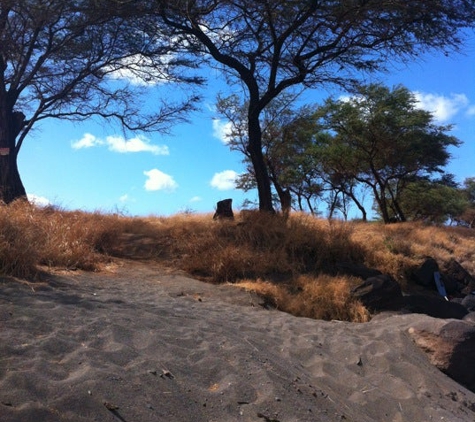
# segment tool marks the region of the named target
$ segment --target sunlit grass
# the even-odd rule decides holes
[[[470,274],[475,274],[475,231],[470,229],[429,226],[417,223],[385,225],[377,223],[329,221],[304,214],[292,214],[289,219],[254,212],[238,213],[234,221],[214,221],[211,214],[179,214],[169,217],[152,216],[145,218],[136,218],[115,214],[66,211],[54,207],[40,208],[22,202],[0,207],[0,275],[33,279],[44,267],[100,271],[103,264],[118,258],[152,260],[168,267],[185,271],[194,277],[213,283],[228,283],[257,292],[279,309],[300,316],[331,320],[367,321],[369,315],[362,305],[351,298],[350,290],[362,280],[341,275],[338,270],[340,263],[361,264],[393,276],[405,290],[411,287],[408,275],[429,256],[435,258],[441,267],[452,259],[457,260]]]

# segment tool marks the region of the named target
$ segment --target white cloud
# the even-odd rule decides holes
[[[126,202],[130,199],[129,198],[128,194],[123,194],[125,195],[120,196],[119,201],[122,202]]]
[[[103,141],[97,138],[93,135],[89,133],[85,133],[81,139],[76,141],[73,141],[71,144],[72,148],[75,149],[89,148],[101,145],[103,144]]]
[[[475,116],[475,104],[474,106],[470,106],[467,111],[467,115],[470,116]]]
[[[29,194],[28,192],[27,196],[28,200],[35,205],[42,207],[44,207],[50,205],[51,203],[47,198],[33,194]]]
[[[120,136],[109,136],[105,139],[110,151],[122,153],[137,152],[150,152],[155,155],[169,155],[169,151],[168,147],[164,145],[160,146],[150,144],[150,140],[142,136],[138,136],[127,140]]]
[[[162,63],[155,63],[151,58],[138,54],[124,59],[115,66],[111,66],[107,69],[109,78],[117,80],[123,80],[137,86],[153,86],[158,84],[167,82],[169,78],[167,78],[165,70],[167,62],[171,60],[173,56],[171,55],[164,55],[160,58]]]
[[[338,97],[338,100],[342,102],[347,103],[358,98],[362,98],[361,97],[355,96],[342,95]]]
[[[170,192],[174,191],[178,186],[178,185],[175,181],[172,176],[166,174],[157,169],[153,169],[149,171],[144,171],[144,175],[146,175],[147,179],[144,186],[146,191],[155,191],[164,190]]]
[[[446,123],[462,109],[468,106],[469,101],[465,94],[452,94],[448,97],[440,95],[415,91],[413,93],[417,102],[416,106],[421,109],[429,111],[433,114],[435,121],[442,123]]]
[[[199,196],[195,196],[191,198],[189,202],[192,203],[200,202],[204,199]]]
[[[211,186],[219,190],[230,190],[236,188],[236,180],[238,176],[238,173],[232,170],[226,170],[215,174],[212,179],[210,183]]]
[[[149,152],[155,155],[169,155],[169,150],[167,146],[163,145],[160,146],[151,144],[149,139],[140,135],[130,139],[125,139],[124,137],[116,135],[112,136],[107,136],[105,140],[100,139],[89,133],[85,133],[80,140],[72,142],[72,148],[76,149],[89,148],[97,146],[107,145],[109,150],[114,152],[123,153]]]
[[[213,136],[221,141],[222,143],[227,144],[229,143],[230,138],[232,131],[232,123],[228,121],[226,122],[220,119],[213,119]]]

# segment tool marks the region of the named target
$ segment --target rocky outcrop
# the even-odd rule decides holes
[[[403,295],[400,287],[396,280],[390,276],[368,268],[363,265],[351,264],[338,264],[338,270],[342,273],[362,278],[366,280],[352,290],[352,296],[368,308],[371,312],[394,311],[401,313],[412,313],[425,314],[437,318],[445,318],[462,319],[470,312],[475,311],[475,295],[470,294],[464,295],[462,291],[470,287],[473,279],[469,273],[453,259],[441,272],[438,264],[434,258],[427,257],[420,267],[416,268],[412,273],[411,280],[424,288],[416,294],[409,294]],[[438,293],[436,285],[436,276],[442,282],[446,292],[452,300],[448,301],[445,295]]]
[[[475,392],[475,324],[467,321],[432,319],[422,319],[419,321],[415,321],[408,331],[410,335],[415,342],[428,356],[432,364],[456,381]]]

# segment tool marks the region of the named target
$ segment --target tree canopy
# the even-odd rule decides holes
[[[172,0],[160,2],[160,14],[165,24],[174,29],[177,40],[221,69],[230,83],[238,83],[248,104],[247,115],[248,143],[246,147],[253,166],[259,197],[259,209],[273,212],[270,179],[262,151],[262,129],[260,125],[260,115],[270,102],[284,91],[293,87],[319,87],[326,84],[350,85],[362,73],[383,70],[390,61],[414,59],[419,53],[428,49],[450,50],[461,46],[460,29],[474,24],[475,16],[475,4],[469,0],[428,1],[424,0],[382,2],[378,0],[352,1],[331,0],[323,2],[294,0],[290,1],[263,1]]]
[[[451,127],[434,125],[431,113],[417,108],[415,97],[407,88],[400,86],[390,89],[378,84],[359,87],[350,98],[337,100],[329,99],[317,112],[324,128],[334,134],[325,148],[324,164],[335,174],[339,174],[345,180],[353,180],[368,186],[371,190],[379,212],[386,223],[393,220],[406,221],[406,216],[400,198],[408,183],[427,178],[435,174],[444,172],[443,168],[450,159],[449,147],[458,146],[461,142],[456,138],[447,134]]]
[[[319,186],[314,184],[313,169],[317,165],[306,152],[318,131],[311,107],[306,106],[296,109],[294,107],[295,96],[285,94],[275,99],[262,111],[260,122],[262,129],[262,147],[264,159],[271,183],[277,197],[275,201],[280,204],[280,208],[284,213],[288,213],[292,206],[292,194],[297,198],[301,210],[303,210],[302,200],[306,200],[308,209],[312,210],[311,198],[319,191]],[[256,180],[250,155],[247,150],[248,138],[247,124],[246,124],[248,104],[242,103],[240,97],[235,94],[225,98],[219,97],[217,103],[217,112],[231,123],[231,130],[227,137],[228,146],[232,149],[242,153],[246,164],[247,172],[241,175],[238,182],[238,187],[246,191],[256,187]],[[311,188],[312,194],[306,195]]]
[[[433,124],[433,114],[418,108],[413,94],[405,87],[397,86],[392,89],[379,84],[358,87],[350,97],[336,100],[330,97],[322,106],[307,105],[296,109],[292,107],[292,98],[275,100],[264,110],[260,123],[263,130],[262,137],[264,158],[273,188],[283,211],[287,211],[293,203],[295,208],[317,214],[322,201],[327,202],[330,218],[338,208],[347,217],[351,200],[361,212],[363,220],[367,219],[367,206],[361,198],[366,189],[370,191],[376,204],[376,211],[385,222],[412,220],[442,222],[448,219],[454,220],[463,211],[467,201],[450,174],[446,174],[444,169],[451,156],[448,148],[459,146],[460,140],[448,134],[450,127]],[[241,104],[237,95],[218,100],[218,111],[232,123],[232,130],[228,139],[230,148],[243,152],[248,172],[241,177],[240,187],[245,190],[254,187],[253,169],[246,149],[247,133],[244,127],[246,104]],[[447,195],[446,202],[440,199]]]
[[[139,1],[120,2],[111,0],[91,0],[73,1],[51,0],[1,0],[0,8],[0,200],[7,203],[26,194],[17,169],[17,156],[26,136],[37,122],[49,118],[83,120],[95,116],[117,120],[124,128],[132,130],[166,130],[173,119],[192,108],[194,97],[189,98],[180,103],[161,102],[157,99],[154,110],[148,113],[143,109],[140,94],[140,86],[113,82],[126,72],[141,80],[143,84],[168,80],[177,81],[200,82],[175,71],[178,66],[191,64],[173,58],[167,34],[154,20],[152,25],[150,11]]]
[[[400,198],[401,206],[404,210],[406,218],[415,221],[423,221],[427,223],[443,224],[448,222],[450,223],[460,220],[460,216],[465,213],[469,205],[465,196],[465,192],[456,185],[447,184],[443,179],[431,180],[424,179],[409,183]]]
[[[393,60],[411,60],[429,49],[448,51],[461,48],[463,28],[474,26],[475,6],[473,0],[415,0],[409,3],[405,0],[382,2],[378,0],[351,1],[347,0],[312,1],[226,0],[80,0],[67,2],[60,0],[1,0],[0,5],[0,201],[9,202],[26,194],[17,167],[17,156],[25,138],[35,123],[46,118],[74,119],[81,120],[96,116],[118,120],[126,130],[167,130],[170,123],[193,108],[194,95],[177,104],[156,101],[155,110],[144,110],[138,85],[117,83],[116,79],[131,75],[145,85],[165,80],[200,84],[201,79],[189,75],[183,69],[202,65],[218,67],[231,87],[240,89],[239,95],[246,105],[246,154],[252,165],[261,210],[274,212],[271,185],[280,182],[265,161],[261,115],[271,103],[288,91],[334,84],[344,87],[352,87],[362,74],[383,70]]]

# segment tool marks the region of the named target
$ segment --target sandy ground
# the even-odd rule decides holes
[[[100,273],[66,273],[50,276],[42,283],[28,283],[6,279],[0,280],[0,420],[4,422],[95,421],[145,422],[152,421],[261,421],[265,422],[316,421],[412,421],[475,421],[475,395],[434,368],[406,333],[415,320],[428,317],[419,315],[381,316],[366,324],[318,321],[294,317],[278,311],[263,309],[258,298],[231,286],[214,286],[166,271],[156,265],[124,261],[108,271]]]

